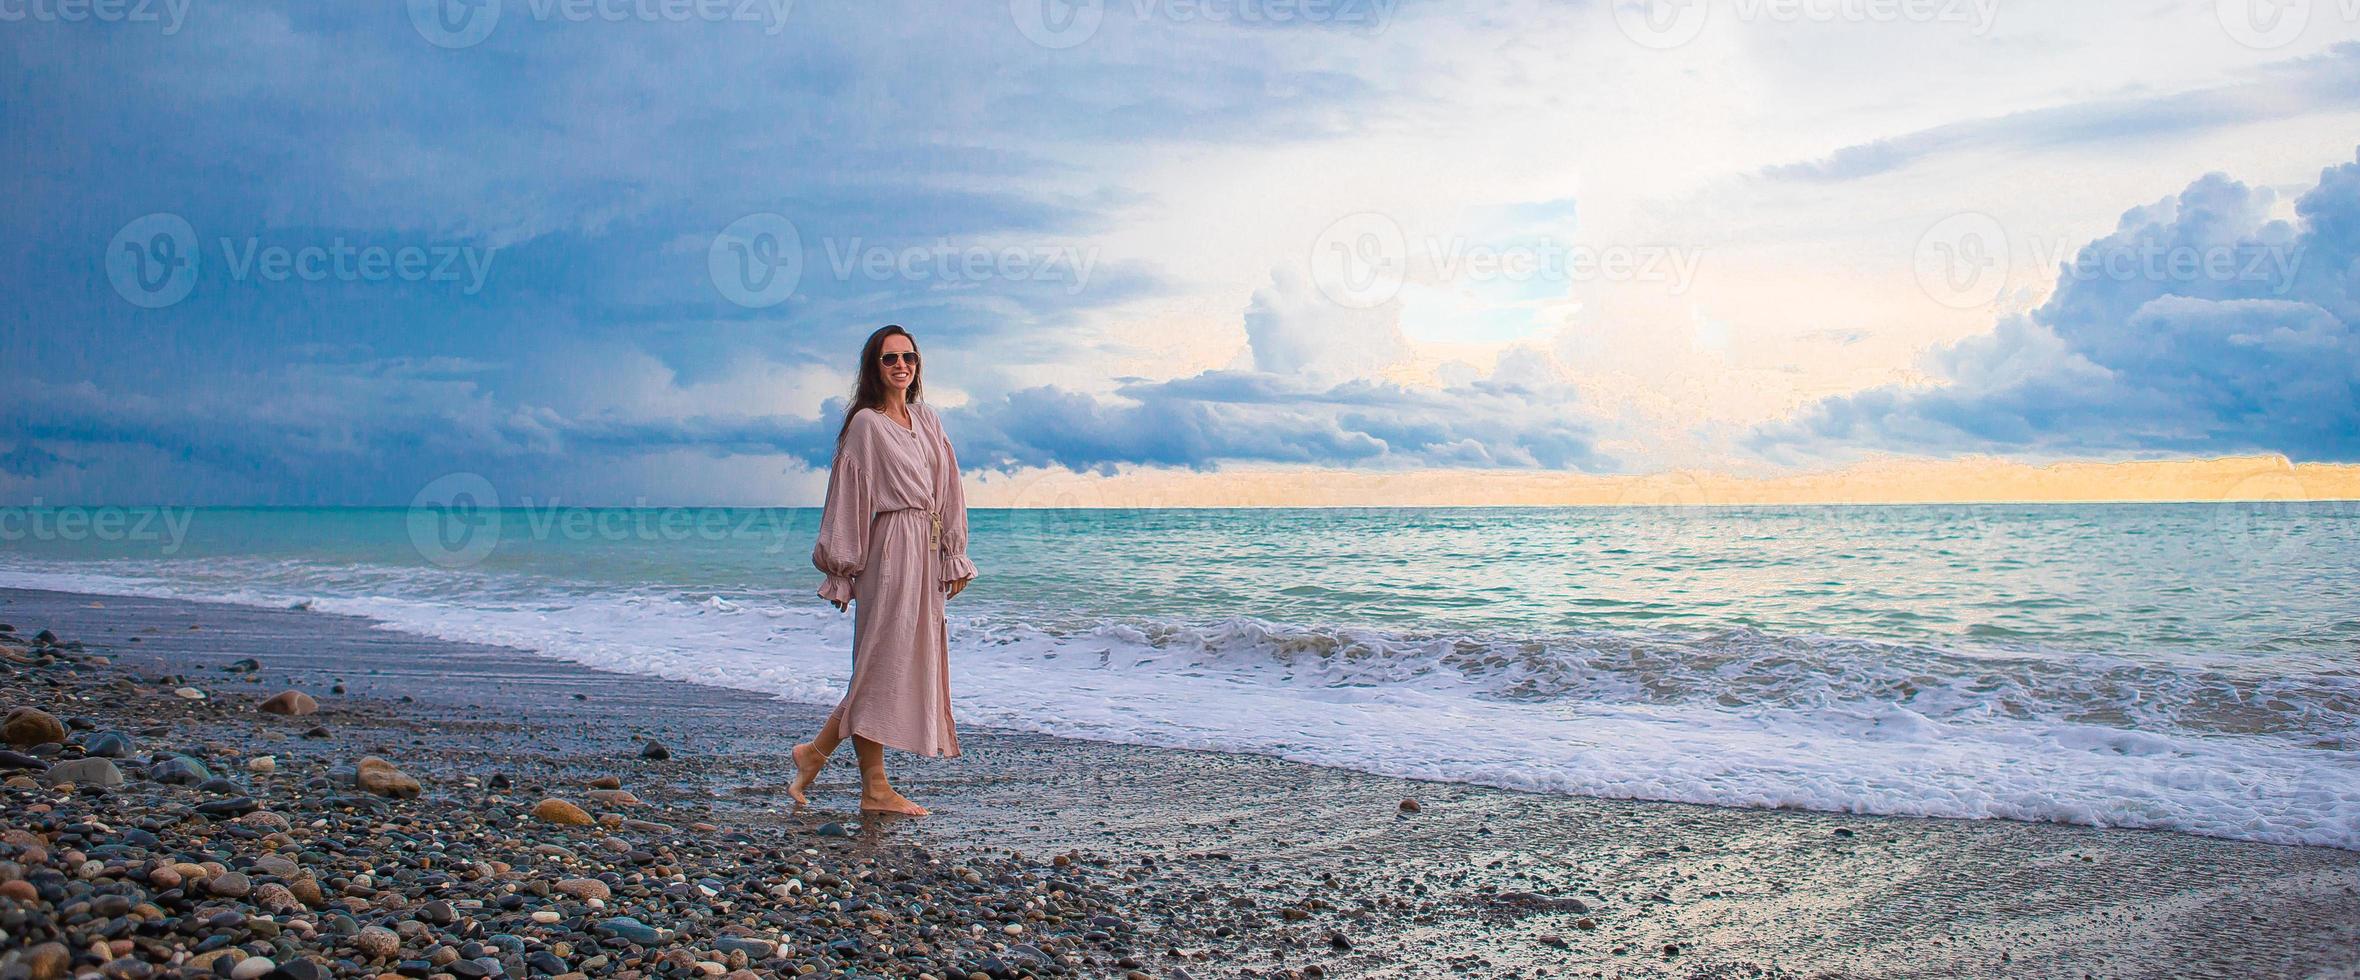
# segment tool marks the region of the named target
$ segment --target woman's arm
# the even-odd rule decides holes
[[[812,554],[812,564],[828,576],[817,593],[842,609],[854,598],[853,582],[865,564],[869,535],[875,514],[873,490],[862,465],[861,440],[856,432],[839,450],[830,471],[828,490],[820,521],[819,535]]]
[[[938,476],[938,508],[943,522],[942,549],[942,583],[949,595],[956,596],[979,572],[966,554],[969,532],[962,479],[955,452],[936,414],[936,431],[941,433],[939,447],[943,470]]]

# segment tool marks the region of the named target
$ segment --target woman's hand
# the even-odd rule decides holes
[[[946,600],[957,595],[972,581],[972,577],[952,581],[946,585]]]

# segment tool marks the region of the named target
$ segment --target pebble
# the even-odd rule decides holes
[[[44,744],[65,742],[67,728],[52,715],[38,708],[20,707],[10,711],[0,723],[0,735],[8,744],[21,748],[29,748]]]
[[[201,762],[183,755],[172,755],[155,761],[148,769],[148,780],[171,785],[196,786],[211,778],[211,773]]]
[[[771,957],[777,949],[777,944],[763,939],[746,937],[725,936],[714,939],[713,944],[716,949],[725,952],[741,952],[751,959],[759,960]]]
[[[55,980],[65,975],[71,963],[72,953],[62,944],[51,942],[37,945],[27,951],[19,965],[23,967],[29,980]]]
[[[124,784],[124,776],[112,760],[105,758],[86,758],[60,762],[50,767],[43,776],[50,786],[68,784],[83,786],[117,787]]]
[[[534,806],[532,813],[535,818],[549,823],[572,826],[589,826],[595,823],[588,813],[573,803],[553,798],[548,798],[541,801]]]
[[[587,878],[573,878],[559,881],[553,886],[556,891],[579,900],[604,900],[611,897],[611,891],[603,881]]]
[[[627,916],[619,916],[602,920],[598,925],[598,931],[641,946],[654,946],[665,942],[668,937],[664,931],[648,925],[635,918]]]
[[[258,805],[254,800],[248,797],[239,796],[226,799],[210,801],[198,804],[193,810],[210,818],[223,819],[238,817],[255,811]]]
[[[362,929],[353,937],[352,946],[366,956],[379,959],[394,958],[401,950],[401,941],[393,931],[379,926],[370,926]]]
[[[368,756],[360,760],[355,766],[355,783],[362,789],[375,795],[399,799],[415,798],[423,791],[419,781],[380,757]]]
[[[135,748],[133,740],[128,736],[118,732],[101,732],[84,741],[84,752],[90,756],[114,759],[127,758]]]
[[[300,910],[303,906],[286,886],[275,883],[265,883],[255,888],[253,894],[253,903],[275,914],[284,914]]]
[[[300,691],[288,690],[275,695],[261,703],[257,710],[263,713],[293,717],[309,716],[318,712],[318,705],[316,700]]]

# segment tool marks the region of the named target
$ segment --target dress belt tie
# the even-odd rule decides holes
[[[942,531],[942,517],[939,511],[931,509],[915,507],[909,507],[879,512],[878,516],[888,513],[896,513],[913,510],[922,510],[929,519],[929,533],[928,546],[929,550],[939,553],[941,545]]]

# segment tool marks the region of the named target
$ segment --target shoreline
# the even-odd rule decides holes
[[[858,824],[848,757],[830,765],[806,814],[780,813],[791,747],[825,712],[747,692],[617,674],[517,651],[429,640],[339,615],[196,602],[0,589],[0,619],[27,633],[46,627],[116,661],[94,674],[177,672],[210,687],[211,724],[243,729],[261,699],[289,687],[316,696],[334,737],[307,741],[263,723],[230,739],[227,747],[349,765],[369,731],[413,741],[393,760],[428,784],[425,797],[389,808],[480,801],[489,772],[582,801],[589,773],[617,774],[644,805],[629,818],[788,842],[840,843],[870,856],[922,850],[949,862],[1007,861],[1010,874],[1055,873],[1042,859],[998,855],[1067,855],[1069,869],[1124,869],[1104,908],[1136,930],[1123,957],[1084,938],[1066,975],[1231,976],[1484,976],[2313,976],[2351,970],[2360,939],[2360,853],[2231,841],[2169,832],[1837,814],[1550,796],[1373,776],[1262,757],[1096,743],[962,726],[963,756],[950,760],[891,758],[901,787],[937,815],[858,826],[849,838],[816,838],[822,824]],[[263,663],[253,685],[218,668],[249,655]],[[640,740],[654,737],[675,752],[667,763],[638,760]],[[28,799],[11,790],[6,828],[17,828]],[[248,786],[263,807],[282,802]]]

